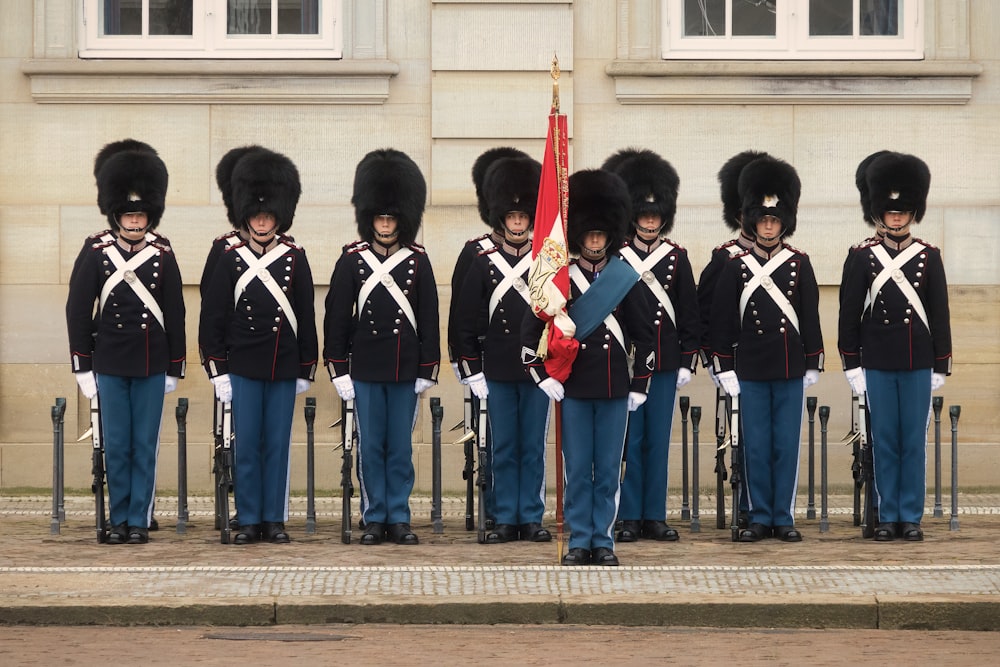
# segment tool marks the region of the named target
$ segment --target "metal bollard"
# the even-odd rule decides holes
[[[951,426],[952,437],[951,468],[951,515],[949,527],[950,531],[956,531],[959,529],[957,492],[958,486],[958,449],[957,428],[962,406],[950,406],[949,411]]]
[[[829,406],[821,406],[819,409],[819,414],[821,426],[821,500],[820,533],[828,532],[829,528],[828,509],[828,430],[827,428],[830,412]]]
[[[690,405],[690,400],[689,396],[681,396],[679,399],[679,406],[682,418],[682,497],[681,520],[687,520],[691,518],[691,514],[689,506],[689,480],[688,443],[688,412]]]
[[[700,531],[699,503],[700,495],[699,472],[699,427],[701,416],[701,406],[692,406],[691,410],[692,432],[691,480],[691,531],[696,533]]]
[[[314,426],[316,411],[316,397],[306,397],[305,401],[304,412],[307,430],[307,501],[305,534],[314,534],[316,530],[315,487],[315,431]]]
[[[65,520],[64,497],[64,417],[66,406],[66,398],[56,398],[55,403],[51,409],[51,416],[53,427],[53,496],[52,513],[50,525],[50,534],[56,535],[60,534],[61,525]]]
[[[943,517],[942,498],[942,464],[941,457],[942,453],[941,446],[941,414],[943,406],[943,397],[935,396],[932,400],[932,406],[934,417],[934,428],[935,438],[934,442],[935,482],[935,500],[933,512],[933,517],[938,518]]]
[[[186,418],[189,405],[188,398],[183,397],[178,399],[175,415],[177,423],[178,447],[178,500],[176,534],[186,534],[186,525],[189,518],[187,491],[187,452],[186,429]]]
[[[429,398],[430,409],[432,420],[432,492],[431,521],[434,534],[443,534],[442,508],[442,452],[441,433],[443,417],[443,410],[439,396]]]
[[[806,517],[808,519],[816,519],[815,498],[815,412],[817,408],[817,398],[813,396],[809,396],[806,400],[806,405],[808,416],[808,499]]]

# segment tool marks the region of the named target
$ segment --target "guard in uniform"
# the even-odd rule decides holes
[[[530,376],[551,399],[562,402],[562,447],[565,481],[564,511],[572,535],[562,565],[618,566],[619,562],[614,550],[614,530],[619,507],[621,467],[629,413],[645,402],[653,370],[656,366],[654,329],[638,274],[618,256],[632,218],[629,191],[620,176],[604,170],[583,170],[569,177],[569,205],[567,221],[567,246],[571,254],[568,314],[577,326],[578,353],[565,384],[549,376],[536,352],[545,324],[529,310],[522,325],[522,359]]]
[[[170,247],[148,236],[158,225],[164,212],[168,175],[164,163],[148,145],[130,140],[107,145],[98,155],[95,167],[99,207],[110,223],[112,239],[94,238],[77,259],[70,282],[66,311],[72,367],[81,390],[89,400],[99,395],[106,462],[111,527],[107,543],[146,544],[153,506],[157,454],[165,393],[174,390],[185,369],[185,313],[180,272]]]
[[[364,532],[360,540],[363,545],[379,544],[387,538],[398,544],[418,544],[418,538],[410,528],[409,497],[415,480],[411,437],[419,395],[436,383],[440,357],[438,300],[433,270],[423,247],[415,243],[426,201],[426,184],[418,167],[405,153],[392,149],[380,149],[367,154],[357,165],[352,201],[360,240],[345,246],[332,274],[326,302],[324,359],[336,390],[343,400],[355,400],[359,443],[358,475],[361,489]]]
[[[851,249],[846,263],[841,293],[838,343],[847,379],[855,393],[867,392],[873,443],[875,490],[879,521],[873,535],[876,541],[890,541],[898,537],[910,541],[923,540],[921,523],[925,499],[926,432],[932,392],[942,387],[952,366],[950,320],[947,283],[940,250],[910,235],[911,224],[920,222],[925,213],[931,174],[926,164],[916,156],[885,151],[871,159],[863,170],[871,209],[865,213],[885,234]]]
[[[479,251],[467,269],[457,304],[457,343],[460,374],[477,398],[488,401],[492,454],[492,475],[496,525],[486,536],[486,544],[509,542],[518,539],[539,542],[550,541],[551,533],[541,525],[545,509],[545,447],[549,398],[527,377],[521,364],[520,327],[526,312],[531,314],[527,277],[531,264],[531,238],[541,167],[538,162],[526,156],[498,158],[488,167],[483,186],[492,233],[488,236],[490,246]],[[475,316],[485,310],[486,318]]]
[[[625,149],[610,157],[603,168],[617,173],[626,183],[631,198],[632,216],[629,240],[619,254],[642,277],[639,286],[645,300],[647,317],[651,318],[657,337],[656,365],[649,384],[648,400],[629,415],[625,475],[622,485],[619,517],[621,524],[618,542],[634,542],[641,537],[661,541],[677,541],[679,533],[666,523],[666,506],[669,446],[676,391],[688,383],[696,367],[700,342],[700,325],[695,284],[687,252],[666,237],[674,225],[679,178],[671,164],[651,150]]]
[[[748,495],[749,525],[739,533],[739,541],[754,542],[772,535],[788,543],[802,540],[801,533],[793,527],[804,389],[818,381],[824,357],[818,306],[819,288],[808,256],[782,241],[794,233],[801,184],[793,167],[775,158],[761,157],[744,166],[738,177],[743,233],[754,236],[754,247],[728,260],[719,278],[712,307],[711,346],[715,373],[723,389],[731,396],[740,396],[743,435],[744,471]]]
[[[261,540],[276,543],[290,542],[284,523],[287,519],[290,469],[289,460],[295,396],[307,390],[315,376],[318,355],[312,274],[304,251],[285,235],[292,223],[301,190],[298,171],[290,158],[266,149],[245,152],[231,167],[232,212],[246,240],[227,246],[218,257],[203,298],[199,334],[205,366],[220,401],[231,401],[236,442],[234,449],[234,494],[239,527],[233,543],[243,545]]]

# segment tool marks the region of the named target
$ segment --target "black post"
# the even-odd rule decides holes
[[[935,500],[933,512],[933,517],[938,518],[943,517],[942,500],[942,471],[941,416],[943,405],[943,399],[940,395],[932,398],[932,405],[934,416],[934,430],[935,438],[934,442],[935,482]]]
[[[314,425],[316,413],[316,397],[306,397],[304,410],[307,432],[307,501],[305,534],[314,534],[316,530],[315,487],[315,430]]]
[[[186,524],[189,517],[187,493],[187,452],[186,429],[186,418],[189,405],[188,398],[180,397],[175,412],[177,423],[178,443],[178,500],[176,534],[186,534]]]
[[[715,466],[716,480],[716,528],[721,530],[726,527],[725,483],[728,477],[725,459],[727,423],[727,406],[725,393],[717,387],[716,392],[716,412],[715,416],[716,438]]]
[[[65,398],[57,398],[51,410],[51,418],[53,426],[53,496],[52,513],[50,525],[50,534],[56,535],[60,534],[61,523],[64,519],[64,474],[63,470],[64,462],[64,435],[63,428],[66,403]]]
[[[821,428],[821,500],[820,533],[828,532],[829,528],[828,509],[828,423],[830,412],[829,406],[819,406],[819,413]]]
[[[689,507],[689,473],[688,450],[688,412],[690,405],[690,400],[689,396],[681,396],[679,399],[679,405],[682,418],[682,498],[681,519],[686,520],[690,519],[691,515]]]
[[[441,427],[443,419],[443,410],[439,396],[429,398],[430,409],[432,420],[432,495],[431,520],[434,534],[443,534],[442,505],[442,458]]]
[[[959,528],[957,491],[958,487],[958,469],[957,465],[958,457],[958,423],[961,411],[961,406],[950,406],[949,411],[951,426],[952,439],[951,454],[951,515],[949,529],[956,532]]]
[[[701,406],[691,406],[692,436],[691,477],[691,497],[692,501],[691,506],[691,532],[700,532],[699,502],[700,494],[699,471],[699,427],[701,416]]]
[[[806,519],[816,519],[815,498],[815,413],[817,406],[817,399],[814,395],[806,398],[806,404],[808,416],[808,501]]]

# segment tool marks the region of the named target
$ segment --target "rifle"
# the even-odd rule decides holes
[[[215,484],[215,522],[214,529],[221,530],[223,523],[229,520],[229,516],[223,516],[222,509],[223,502],[222,493],[228,494],[230,489],[226,488],[223,492],[222,482],[223,470],[223,453],[224,441],[222,428],[223,416],[223,405],[213,393],[214,408],[213,413],[213,466],[212,471]]]
[[[456,429],[460,426],[464,426],[465,434],[455,444],[462,443],[464,449],[465,465],[462,476],[466,483],[466,501],[465,526],[467,531],[473,530],[475,525],[473,516],[474,512],[475,462],[473,441],[478,430],[476,421],[479,413],[475,410],[475,399],[468,385],[463,385],[463,421],[458,423],[452,430]]]
[[[717,518],[716,525],[717,529],[724,529],[726,524],[725,482],[728,478],[725,460],[726,438],[726,394],[718,387],[716,393],[716,410],[715,417],[716,439],[716,456],[715,469],[717,485],[716,493],[717,501]],[[738,507],[733,509],[738,512]]]
[[[488,481],[488,447],[487,443],[488,427],[487,399],[479,399],[479,404],[476,435],[478,458],[478,468],[476,478],[476,484],[478,488],[478,541],[481,545],[486,543],[487,523],[486,500],[486,492]]]
[[[874,500],[874,480],[873,457],[869,419],[866,393],[857,396],[858,414],[858,434],[857,443],[860,485],[855,485],[855,492],[860,500],[863,485],[863,507],[860,522],[863,538],[870,538],[874,536],[875,529],[878,523],[878,515]]]
[[[733,542],[739,541],[740,524],[739,526],[739,506],[742,482],[742,454],[739,436],[740,432],[740,418],[739,395],[729,397],[730,415],[730,439],[732,472],[730,477],[733,499],[733,508],[731,526],[731,538]]]
[[[96,535],[97,543],[104,543],[107,539],[107,520],[105,514],[105,504],[104,489],[105,479],[103,434],[101,426],[101,418],[99,398],[96,394],[91,400],[90,414],[91,418],[91,435],[93,447],[92,454],[92,491],[95,497]]]
[[[218,455],[217,487],[216,491],[219,504],[220,524],[220,539],[222,544],[229,544],[232,530],[229,519],[229,490],[232,483],[232,468],[233,464],[232,443],[235,436],[232,431],[232,407],[231,402],[220,402],[222,412],[220,421],[221,429],[221,446]]]
[[[342,503],[341,539],[343,544],[351,544],[351,499],[354,493],[353,480],[353,449],[357,435],[356,429],[354,399],[341,402],[343,419],[341,420],[343,449],[341,475]]]
[[[682,499],[681,520],[689,520],[691,516],[689,504],[689,480],[688,445],[688,413],[690,406],[690,396],[681,396],[678,401],[682,419]]]
[[[700,532],[700,521],[699,510],[700,492],[699,469],[700,465],[699,460],[699,425],[701,417],[701,406],[691,406],[691,413],[692,428],[691,485],[691,532]]]
[[[858,395],[852,393],[852,422],[851,431],[842,438],[842,442],[852,445],[852,476],[854,480],[853,497],[853,526],[861,526],[861,510],[860,506],[861,490],[864,484],[860,443],[861,433],[860,400]]]
[[[316,411],[316,398],[311,396],[305,399],[304,411],[307,433],[307,504],[305,533],[314,534],[316,530],[315,485],[315,430],[314,426]]]

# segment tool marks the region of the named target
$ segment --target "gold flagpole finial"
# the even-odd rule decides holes
[[[560,76],[560,70],[557,55],[554,53],[550,71],[551,76],[553,80],[552,105],[552,113],[558,113],[560,105],[558,80]]]

